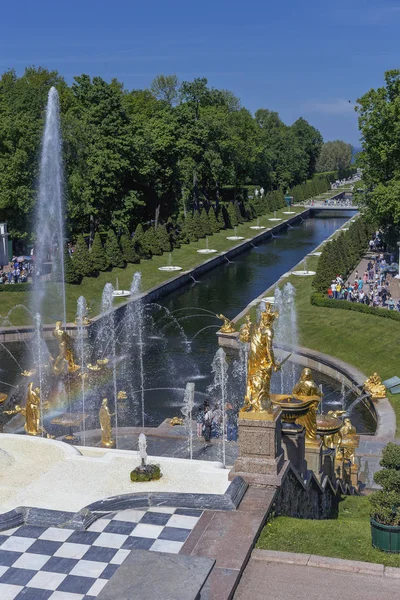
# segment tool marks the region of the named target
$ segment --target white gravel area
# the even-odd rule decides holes
[[[26,436],[3,434],[0,438],[0,447],[9,454],[13,460],[10,465],[1,469],[0,478],[0,513],[21,506],[31,506],[58,510],[77,511],[95,501],[116,495],[144,491],[153,491],[224,494],[229,484],[227,470],[222,468],[221,464],[216,462],[179,459],[163,457],[149,457],[149,461],[160,465],[163,476],[159,481],[137,483],[130,482],[130,471],[141,463],[137,452],[117,450],[106,450],[102,448],[75,448],[61,442]]]

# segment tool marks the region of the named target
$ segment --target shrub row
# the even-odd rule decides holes
[[[128,263],[138,263],[142,258],[147,259],[155,255],[167,253],[183,244],[193,242],[224,229],[233,228],[244,222],[285,207],[284,195],[282,190],[277,190],[258,197],[247,203],[235,202],[220,203],[218,209],[211,208],[187,213],[186,217],[180,215],[175,222],[170,217],[166,224],[159,224],[157,228],[151,225],[145,229],[142,224],[138,225],[132,237],[127,231],[121,235],[119,241],[113,229],[108,230],[104,246],[102,240],[103,234],[97,231],[90,251],[83,235],[78,236],[75,246],[75,251],[71,257],[66,249],[64,257],[65,281],[74,284],[79,283],[84,276],[95,276],[100,272],[116,267],[122,268]]]
[[[29,291],[32,289],[33,285],[30,281],[26,283],[6,284],[0,284],[0,292],[6,291],[7,292],[18,292]]]
[[[346,310],[369,314],[380,317],[400,321],[400,312],[387,310],[380,308],[375,308],[364,304],[346,301],[347,300],[337,300],[331,299],[319,293],[315,292],[311,294],[310,300],[312,305],[320,307]]]
[[[313,287],[317,292],[326,293],[332,281],[339,273],[345,279],[351,271],[356,265],[365,252],[371,235],[375,228],[374,224],[366,221],[362,216],[355,221],[349,224],[348,230],[341,233],[331,241],[325,243],[317,265],[316,274],[313,280]]]

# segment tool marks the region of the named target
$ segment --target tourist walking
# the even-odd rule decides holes
[[[205,447],[207,447],[211,446],[211,438],[212,416],[213,418],[212,412],[209,406],[209,405],[204,404],[203,425],[203,435],[205,443]]]

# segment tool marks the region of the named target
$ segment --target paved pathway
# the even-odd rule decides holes
[[[380,253],[376,252],[370,253],[368,252],[361,260],[360,262],[348,278],[349,282],[353,283],[355,279],[355,272],[358,271],[359,276],[363,277],[362,276],[367,269],[367,265],[371,257],[371,256],[375,256]],[[387,278],[387,280],[389,283],[389,289],[393,299],[396,304],[400,297],[400,280],[393,277],[390,273]],[[369,290],[369,286],[367,286],[367,290]],[[384,308],[383,310],[388,310]],[[396,259],[397,262],[397,256]]]
[[[328,597],[343,598],[351,600],[399,600],[400,596],[399,580],[352,573],[335,571],[328,569],[294,565],[266,563],[262,561],[251,559],[246,568],[233,600],[288,600],[292,598],[298,600],[324,600]]]

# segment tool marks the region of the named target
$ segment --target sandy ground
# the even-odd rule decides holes
[[[0,513],[19,506],[31,506],[58,510],[77,511],[95,501],[116,495],[135,492],[152,491],[223,494],[228,486],[228,470],[222,468],[220,463],[162,457],[149,458],[149,462],[153,462],[160,465],[163,476],[159,481],[136,483],[130,481],[130,471],[141,463],[137,452],[129,451],[79,448],[86,455],[80,454],[79,450],[61,442],[25,436],[3,434],[0,439],[1,448],[11,456],[11,464],[6,465],[4,459],[0,477]]]

